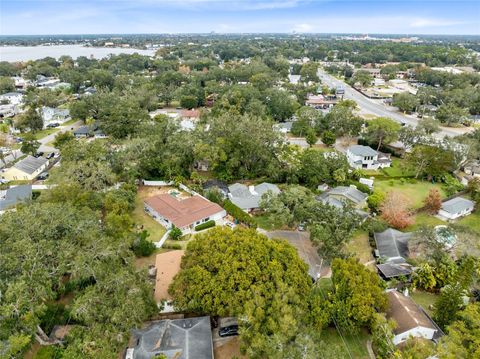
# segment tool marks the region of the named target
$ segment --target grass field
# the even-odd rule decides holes
[[[458,224],[469,227],[469,228],[478,233],[479,237],[480,235],[480,209],[477,209],[475,212],[470,215],[465,217],[458,221]]]
[[[285,228],[285,227],[282,223],[274,221],[271,216],[265,213],[262,214],[254,217],[254,219],[258,227],[269,231],[279,229]]]
[[[445,225],[445,222],[433,216],[426,213],[419,213],[415,215],[415,222],[413,225],[406,228],[406,231],[413,231],[417,230],[421,227],[423,226],[427,226],[431,227],[439,225]]]
[[[148,239],[154,242],[159,241],[166,231],[166,229],[152,218],[144,212],[144,206],[143,201],[150,195],[147,191],[143,191],[140,187],[135,202],[135,208],[132,214],[132,217],[134,221],[136,226],[141,227],[143,226],[143,229],[147,230],[150,235]]]
[[[337,352],[338,358],[349,358],[349,357],[357,359],[369,358],[366,344],[370,336],[369,335],[366,330],[363,331],[358,334],[354,335],[346,335],[342,331],[343,339],[340,335],[335,328],[328,328],[323,330],[321,336],[321,340],[325,342],[330,348],[335,346],[335,351]]]
[[[421,208],[423,205],[423,199],[427,196],[430,189],[435,188],[439,190],[442,197],[446,197],[445,193],[442,188],[440,184],[435,183],[435,184],[425,181],[421,181],[412,179],[408,180],[398,179],[383,179],[379,180],[376,180],[374,184],[375,188],[380,190],[384,192],[395,191],[400,191],[404,195],[411,201],[414,208]]]
[[[393,158],[392,156],[392,163],[391,167],[382,169],[383,173],[390,177],[412,177],[414,176],[414,172],[410,170],[407,169],[405,165],[404,160],[397,158]]]
[[[368,233],[364,231],[359,231],[354,234],[352,239],[346,246],[347,251],[352,254],[359,259],[360,263],[364,264],[369,262],[373,260],[372,249],[369,243]]]
[[[431,309],[429,309],[429,306],[434,304],[438,298],[438,294],[436,294],[419,290],[415,290],[410,293],[411,298],[415,301],[415,303],[423,307],[423,308],[429,315],[433,315],[433,313]]]
[[[38,140],[39,140],[51,134],[58,132],[60,130],[57,128],[49,128],[39,131],[35,132],[34,135],[35,139]],[[20,135],[21,138],[24,135]]]

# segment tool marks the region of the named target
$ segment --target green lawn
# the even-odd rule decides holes
[[[262,214],[255,216],[254,219],[258,227],[269,231],[283,228],[284,227],[283,223],[278,222],[273,220],[271,216],[270,215],[266,213],[262,213]]]
[[[383,173],[390,177],[412,177],[414,176],[414,172],[410,170],[406,169],[405,163],[403,159],[397,158],[393,158],[392,156],[392,163],[391,167],[382,169]]]
[[[431,215],[422,212],[415,215],[415,223],[407,228],[406,227],[406,231],[414,231],[419,229],[420,227],[425,226],[433,227],[439,225],[444,225],[447,223]]]
[[[166,231],[166,229],[152,218],[144,212],[144,204],[143,204],[145,197],[143,193],[139,192],[137,195],[135,202],[135,208],[132,214],[132,217],[136,226],[139,227],[143,227],[143,229],[147,230],[150,235],[148,239],[154,242],[159,241]]]
[[[346,246],[347,251],[352,254],[359,259],[360,263],[364,264],[373,260],[372,252],[372,248],[370,247],[368,233],[364,231],[357,231],[354,235],[352,239]]]
[[[360,359],[369,358],[366,343],[370,337],[367,331],[365,330],[355,335],[345,335],[342,330],[343,340],[342,338],[335,328],[328,328],[323,330],[321,334],[321,340],[325,342],[328,347],[334,347],[336,352],[338,350],[338,358],[348,358],[350,353],[351,357],[356,359]]]
[[[60,130],[57,128],[49,128],[39,131],[35,132],[34,136],[35,138],[35,139],[39,140],[51,134],[58,132]]]
[[[470,215],[463,218],[457,222],[458,224],[469,227],[471,229],[476,232],[480,235],[480,209],[477,209],[475,212]]]
[[[440,184],[423,181],[412,179],[378,179],[380,180],[375,180],[374,187],[384,192],[394,191],[398,191],[400,192],[412,201],[413,208],[421,208],[423,205],[423,199],[427,196],[430,189],[435,188],[439,190],[442,197],[446,197],[445,193]]]
[[[419,290],[415,290],[410,293],[411,298],[415,301],[415,303],[423,307],[423,308],[429,315],[433,315],[433,313],[431,309],[429,309],[429,306],[434,304],[438,298],[438,294],[436,294],[424,291]]]

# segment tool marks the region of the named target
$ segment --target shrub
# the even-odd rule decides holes
[[[461,191],[464,187],[456,178],[449,174],[447,174],[442,177],[444,183],[443,187],[447,195],[447,196],[451,196],[458,192],[459,191]]]
[[[165,243],[162,247],[162,248],[169,249],[182,249],[182,246],[178,243]]]
[[[143,230],[134,241],[132,247],[132,249],[134,253],[137,257],[143,257],[151,255],[154,251],[155,251],[156,247],[151,241],[147,240],[148,235],[150,234],[145,230]]]
[[[362,192],[368,194],[372,193],[371,192],[370,188],[368,186],[357,181],[348,181],[347,183],[348,185],[352,185],[356,186],[357,189]]]
[[[70,316],[70,312],[65,309],[65,305],[58,303],[46,303],[46,309],[40,319],[40,325],[44,332],[48,334],[50,333],[55,325],[62,325],[66,324],[69,320]]]
[[[198,225],[195,227],[195,231],[200,231],[209,228],[214,227],[216,224],[214,220],[210,220],[206,222]]]
[[[368,206],[372,211],[377,212],[378,212],[380,206],[383,201],[384,201],[385,197],[385,193],[381,192],[382,191],[375,190],[374,193],[367,198],[367,202]]]
[[[174,226],[173,226],[169,234],[169,238],[173,240],[179,240],[183,234],[181,230],[178,227]]]
[[[217,188],[212,188],[205,191],[205,196],[209,201],[222,205],[223,200],[223,196],[221,191]]]
[[[227,213],[233,217],[238,221],[248,225],[248,226],[252,227],[256,227],[256,223],[254,221],[252,217],[251,217],[240,208],[234,204],[229,200],[224,201],[224,208],[227,212]]]

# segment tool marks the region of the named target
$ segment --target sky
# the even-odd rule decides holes
[[[413,0],[353,1],[331,0],[122,0],[35,0],[0,0],[0,35],[86,34],[165,33],[208,33],[214,31],[220,33],[290,33],[295,31],[299,33],[418,34],[463,34],[480,35],[480,0],[463,1]]]

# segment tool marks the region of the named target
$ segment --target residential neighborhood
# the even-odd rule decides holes
[[[407,29],[403,17],[364,22],[365,8],[376,19],[387,16],[374,1],[352,4],[334,2],[274,1],[155,3],[82,3],[82,9],[61,1],[55,4],[41,0],[38,4],[7,1],[6,12],[32,30],[32,36],[9,33],[19,28],[2,12],[0,22],[11,24],[0,32],[0,359],[124,358],[129,359],[338,359],[423,359],[478,358],[480,331],[480,126],[480,38],[475,34],[465,35],[473,5],[462,3],[456,8],[467,20],[452,20],[448,26],[434,19],[419,19]],[[402,14],[426,7],[394,1],[388,6]],[[409,37],[391,31],[367,31],[391,22],[405,33],[426,33]],[[66,18],[71,19],[72,31],[61,25],[53,34],[45,34]],[[30,13],[47,15],[29,24]],[[444,36],[432,23],[443,29],[459,29]],[[84,14],[98,20],[97,11],[104,17],[92,25]],[[195,23],[200,29],[207,20],[209,29],[189,31]],[[451,9],[454,18],[453,5],[447,2],[437,6]],[[86,34],[74,34],[80,23]],[[36,22],[44,24],[45,32],[39,31]]]

